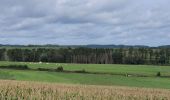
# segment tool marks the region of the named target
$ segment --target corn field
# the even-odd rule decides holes
[[[0,100],[170,100],[170,90],[158,89],[135,88],[125,87],[120,87],[114,86],[116,87],[106,86],[97,86],[77,85],[73,85],[45,83],[32,82],[20,81],[16,81],[0,80]]]

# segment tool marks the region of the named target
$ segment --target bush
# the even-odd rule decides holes
[[[57,68],[57,72],[58,71],[62,72],[64,70],[62,66],[61,66]]]
[[[49,71],[51,69],[42,68],[38,68],[39,71]]]
[[[63,67],[61,66],[56,69],[52,69],[44,68],[39,68],[36,70],[41,71],[47,71],[54,72],[54,71],[58,72],[58,71],[62,72],[63,71]]]
[[[158,71],[156,76],[160,77],[161,75],[160,71],[159,73]]]
[[[0,66],[0,68],[5,69],[10,69],[23,70],[28,70],[29,69],[27,65],[9,65],[7,66]]]
[[[81,69],[83,70],[75,71],[77,73],[88,73],[84,70],[86,69]]]

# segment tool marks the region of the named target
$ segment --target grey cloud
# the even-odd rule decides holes
[[[139,0],[141,1],[133,0],[26,0],[28,1],[20,0],[0,0],[0,44],[10,43],[13,44],[70,44],[131,44],[152,45],[156,46],[157,45],[168,44],[170,36],[170,15],[169,8],[170,0]]]

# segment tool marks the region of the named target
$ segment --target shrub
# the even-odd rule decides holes
[[[61,66],[57,68],[57,72],[58,71],[62,72],[64,70],[62,66]]]
[[[83,70],[75,71],[77,73],[88,73],[84,70],[86,69],[81,69]]]
[[[39,71],[49,71],[51,69],[42,68],[38,68]]]
[[[30,68],[26,65],[9,65],[7,66],[0,66],[0,68],[5,69],[10,69],[23,70],[28,70]]]
[[[158,71],[156,76],[160,77],[161,75],[160,71],[159,73]]]

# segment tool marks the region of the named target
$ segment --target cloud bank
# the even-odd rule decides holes
[[[153,46],[170,44],[170,13],[169,8],[170,0],[0,0],[0,44],[68,44],[107,44],[117,44],[140,45],[148,45]]]

